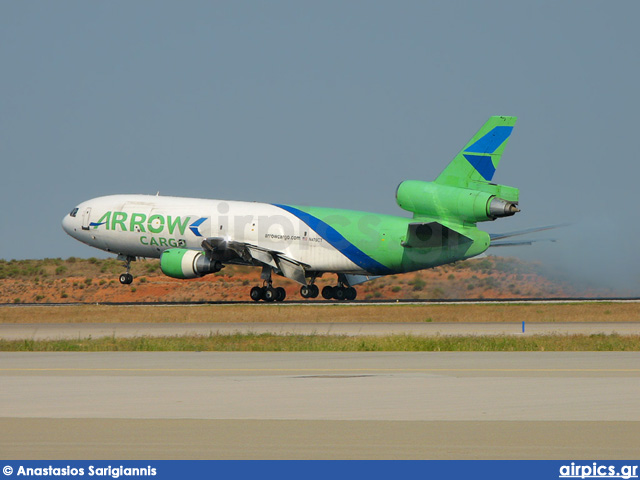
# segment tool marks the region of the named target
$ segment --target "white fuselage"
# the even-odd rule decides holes
[[[67,215],[63,221],[63,229],[72,237],[90,246],[129,257],[145,257],[158,258],[166,250],[172,248],[201,249],[202,241],[208,238],[221,237],[271,250],[309,266],[309,270],[322,272],[367,273],[354,263],[298,217],[277,206],[262,203],[140,195],[112,195],[89,200],[78,205],[75,215]]]

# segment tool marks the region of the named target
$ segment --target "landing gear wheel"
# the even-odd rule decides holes
[[[322,290],[322,297],[327,300],[334,298],[334,287],[329,286],[325,286]]]
[[[262,288],[257,286],[254,286],[250,291],[250,296],[253,301],[257,302],[261,300],[262,298]]]
[[[276,295],[275,299],[277,302],[281,302],[285,300],[286,296],[286,292],[284,288],[282,287],[278,287],[275,289]]]
[[[316,298],[319,294],[319,288],[315,285],[303,285],[300,290],[300,293],[303,298]]]
[[[271,287],[263,287],[262,296],[262,297],[265,302],[272,302],[276,300],[276,289],[275,289]]]
[[[124,265],[126,268],[126,273],[120,275],[119,279],[120,283],[124,285],[128,285],[132,283],[134,277],[130,273],[131,262],[136,260],[136,257],[127,256],[119,255],[118,259],[124,261]]]
[[[333,289],[334,298],[341,301],[346,299],[346,288],[338,286]]]
[[[356,289],[352,287],[348,287],[346,290],[346,300],[351,301],[355,300],[357,295],[357,293]]]

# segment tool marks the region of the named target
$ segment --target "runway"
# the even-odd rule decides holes
[[[640,298],[636,297],[543,297],[539,298],[515,298],[455,299],[386,299],[342,301],[315,299],[311,300],[293,299],[289,298],[285,302],[267,303],[257,303],[261,305],[286,306],[303,306],[346,305],[357,306],[367,305],[371,306],[410,305],[483,305],[544,304],[589,303],[640,303]],[[98,303],[90,302],[38,303],[1,303],[0,307],[10,308],[43,307],[94,305],[113,306],[152,306],[156,307],[169,306],[184,306],[182,307],[209,305],[257,305],[253,300],[212,300],[210,301],[182,301],[165,302],[161,301],[147,302],[102,302]]]
[[[582,334],[586,335],[601,334],[640,335],[640,322],[616,322],[526,323],[524,333],[522,322],[500,323],[356,323],[297,323],[103,323],[26,324],[0,324],[0,339],[9,340],[29,339],[33,340],[95,338],[107,337],[128,338],[146,336],[230,335],[235,334],[319,335],[372,336],[397,335],[431,336],[444,335],[561,335]]]
[[[335,353],[331,352],[299,353],[111,352],[107,353],[0,353],[0,450],[5,458],[117,458],[553,458],[636,458],[640,447],[640,354],[635,352],[549,352]]]

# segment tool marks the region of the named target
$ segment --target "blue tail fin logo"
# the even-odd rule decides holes
[[[513,126],[496,126],[488,133],[471,145],[465,149],[463,155],[467,160],[478,172],[486,181],[491,181],[496,171],[491,155],[509,138],[513,129]],[[471,153],[481,154],[483,155],[471,155]]]
[[[460,187],[468,187],[476,182],[487,183],[492,182],[495,172],[499,165],[502,154],[513,131],[517,118],[510,116],[492,116],[486,122],[436,179],[436,183]]]

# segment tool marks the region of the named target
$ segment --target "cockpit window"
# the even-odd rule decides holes
[[[77,207],[75,208],[70,212],[70,216],[72,217],[76,217],[76,215],[79,209]]]

